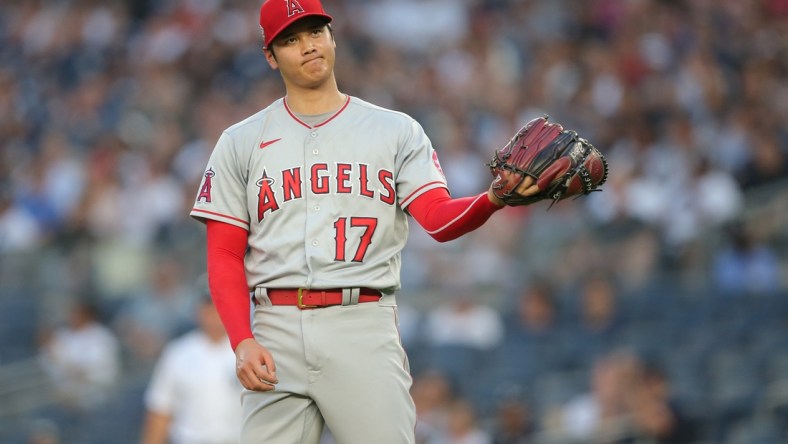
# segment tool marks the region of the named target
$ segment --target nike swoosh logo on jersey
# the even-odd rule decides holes
[[[281,140],[281,138],[277,138],[269,141],[262,141],[259,147],[262,149],[272,144]]]

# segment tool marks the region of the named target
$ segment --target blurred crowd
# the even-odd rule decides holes
[[[423,422],[428,443],[523,443],[557,430],[584,443],[599,423],[627,419],[617,429],[660,442],[688,442],[681,412],[667,393],[674,373],[664,369],[677,354],[658,358],[619,349],[656,325],[655,313],[677,315],[660,321],[697,326],[682,316],[693,314],[726,327],[739,322],[751,337],[787,336],[785,329],[758,333],[758,318],[707,307],[704,299],[721,295],[738,300],[787,295],[780,271],[787,264],[785,224],[747,216],[752,206],[785,196],[788,181],[788,0],[323,0],[333,22],[337,43],[337,75],[340,91],[410,114],[421,122],[437,150],[453,196],[468,196],[485,190],[491,178],[484,164],[526,120],[544,114],[587,137],[607,156],[611,172],[602,192],[554,206],[505,209],[472,235],[439,246],[414,224],[403,257],[402,332],[413,356],[416,400]],[[283,95],[282,83],[264,61],[256,18],[259,0],[31,0],[0,3],[0,315],[4,318],[0,366],[30,356],[28,344],[49,363],[68,350],[63,341],[74,340],[72,355],[94,343],[103,372],[90,380],[93,386],[116,389],[125,371],[147,376],[166,343],[190,328],[197,296],[191,282],[205,270],[201,226],[187,217],[212,148],[223,129]],[[544,375],[565,375],[545,397],[565,406],[561,414],[534,404],[533,383],[548,391]],[[675,348],[690,354],[695,341],[713,349],[723,337],[696,327],[691,341],[679,336]],[[71,311],[100,325],[92,334],[62,334]],[[98,388],[88,400],[66,392],[67,404],[92,408],[108,400]],[[765,310],[769,326],[788,319],[782,310]],[[493,390],[487,377],[515,384]],[[673,422],[677,438],[660,432]],[[614,390],[604,380],[619,371]],[[528,326],[514,329],[514,313]],[[19,328],[36,339],[19,338]],[[750,349],[767,345],[752,340]]]

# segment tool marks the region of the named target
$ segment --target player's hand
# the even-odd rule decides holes
[[[515,191],[522,196],[526,197],[535,195],[539,193],[539,186],[535,182],[533,178],[528,175],[516,189]],[[495,195],[493,191],[493,186],[495,186],[494,181],[489,188],[487,193],[489,200],[498,206],[502,207],[506,205],[504,201]]]
[[[251,337],[242,341],[237,345],[235,350],[236,360],[236,374],[238,379],[246,389],[256,391],[268,391],[273,390],[278,382],[276,375],[276,367],[271,353],[264,347]]]

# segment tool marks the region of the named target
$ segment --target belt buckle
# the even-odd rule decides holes
[[[319,306],[315,305],[307,305],[303,303],[303,293],[306,289],[302,288],[298,288],[297,291],[297,307],[302,310],[305,309],[317,308]]]

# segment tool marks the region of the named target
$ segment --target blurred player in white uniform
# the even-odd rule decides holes
[[[238,442],[238,432],[241,422],[241,409],[239,397],[242,388],[235,376],[235,357],[227,345],[227,338],[217,311],[207,292],[198,305],[196,315],[198,328],[170,342],[164,349],[157,363],[145,395],[146,413],[141,444],[229,444]]]
[[[318,0],[266,0],[260,11],[265,57],[270,66],[281,74],[287,94],[261,111],[227,129],[219,139],[208,164],[191,215],[207,225],[208,272],[211,291],[236,355],[236,374],[244,387],[241,443],[317,443],[326,424],[338,443],[349,444],[414,443],[415,409],[409,393],[411,382],[407,359],[398,335],[395,293],[400,287],[400,254],[408,236],[408,213],[438,241],[452,240],[482,225],[502,204],[489,190],[473,196],[452,200],[434,148],[420,125],[408,115],[382,108],[340,92],[334,73],[336,43],[329,17]],[[538,191],[526,180],[519,191],[526,195]],[[249,292],[256,305],[251,326],[249,316]]]

